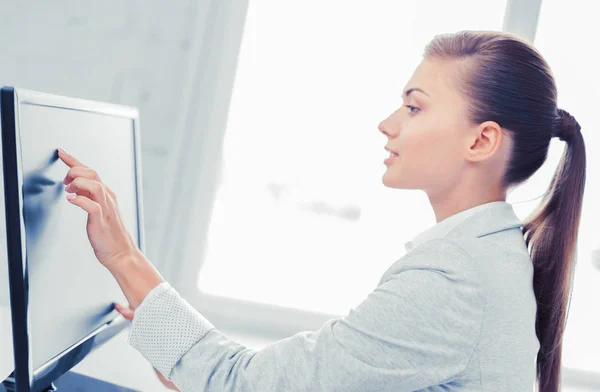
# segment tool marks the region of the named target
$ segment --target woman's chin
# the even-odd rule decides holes
[[[420,189],[417,183],[408,181],[406,175],[404,175],[397,170],[393,171],[388,169],[382,177],[382,182],[385,186],[389,188],[400,189]]]
[[[401,188],[402,186],[400,179],[396,176],[392,176],[390,172],[388,171],[383,175],[382,179],[382,183],[387,187],[392,188]]]

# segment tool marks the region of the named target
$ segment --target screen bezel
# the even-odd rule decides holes
[[[33,369],[29,338],[28,299],[28,282],[25,231],[22,200],[23,174],[21,158],[19,115],[19,107],[23,104],[34,105],[101,114],[131,119],[133,126],[138,238],[139,247],[145,254],[145,237],[143,219],[141,156],[141,146],[139,130],[139,114],[137,109],[126,106],[61,96],[6,86],[0,89],[2,137],[2,159],[4,174],[4,187],[8,262],[15,371],[11,380],[18,391],[37,391],[47,386],[78,363],[90,352],[101,345],[126,327],[128,323],[120,314],[62,352],[37,369]]]

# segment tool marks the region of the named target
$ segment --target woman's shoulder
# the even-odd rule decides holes
[[[403,273],[414,270],[428,271],[432,273],[441,274],[451,279],[462,280],[477,280],[479,276],[479,268],[476,254],[469,248],[469,244],[459,239],[436,238],[427,241],[412,249],[402,257],[396,261],[389,267],[381,278],[380,283],[384,281],[395,274]]]
[[[442,274],[458,283],[469,281],[473,283],[484,284],[494,275],[503,274],[503,271],[514,271],[525,276],[532,270],[532,266],[527,249],[522,236],[519,232],[510,232],[506,231],[498,235],[483,237],[467,237],[437,238],[429,240],[412,249],[401,258],[392,264],[384,274],[381,281],[394,274],[400,273],[415,269],[428,270],[434,273]]]

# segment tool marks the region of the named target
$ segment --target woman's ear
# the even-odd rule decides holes
[[[480,124],[474,128],[472,135],[469,139],[469,145],[465,159],[471,162],[479,162],[487,160],[493,157],[499,149],[502,143],[504,134],[499,124],[493,121],[487,121]]]

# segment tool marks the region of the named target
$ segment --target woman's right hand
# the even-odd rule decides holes
[[[115,309],[126,319],[132,321],[134,316],[134,310],[128,307],[126,308],[118,304],[115,304]],[[153,367],[154,370],[160,380],[167,388],[172,390],[179,391],[179,389],[172,382],[167,380],[160,372]]]

